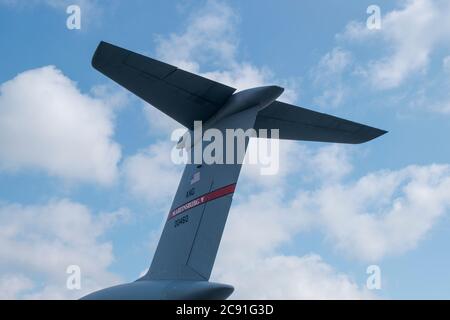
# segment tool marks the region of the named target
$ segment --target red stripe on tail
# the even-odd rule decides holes
[[[235,183],[220,188],[203,195],[184,204],[171,211],[169,214],[168,219],[169,220],[178,215],[188,210],[200,205],[224,196],[234,193],[236,185]]]

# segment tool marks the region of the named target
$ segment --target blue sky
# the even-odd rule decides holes
[[[448,298],[450,294],[450,255],[447,250],[450,206],[450,173],[448,140],[450,109],[449,81],[450,69],[450,6],[444,1],[187,1],[37,1],[0,0],[0,221],[0,298],[76,298],[91,290],[135,279],[148,267],[182,169],[170,163],[170,132],[177,125],[91,68],[89,60],[101,39],[145,54],[242,89],[265,84],[278,84],[286,87],[285,99],[295,104],[333,114],[388,130],[389,134],[363,145],[349,146],[296,142],[282,143],[280,175],[265,178],[244,167],[213,274],[213,279],[235,285],[234,298]],[[71,264],[81,265],[83,290],[66,290],[66,267]],[[66,29],[66,6],[78,2],[82,11],[82,30]],[[366,289],[366,268],[374,263],[381,268],[382,286],[380,290]],[[381,7],[381,30],[366,29],[367,7],[372,3]]]

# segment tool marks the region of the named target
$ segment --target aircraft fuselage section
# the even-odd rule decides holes
[[[234,290],[233,286],[205,281],[171,280],[142,280],[140,279],[134,282],[115,286],[94,292],[82,298],[82,300],[211,300],[223,300],[229,297]]]

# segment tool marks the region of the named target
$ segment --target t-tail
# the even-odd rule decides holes
[[[279,129],[279,139],[315,141],[356,144],[368,141],[382,135],[385,131],[347,120],[284,103],[276,100],[283,93],[283,88],[276,86],[259,87],[238,92],[233,88],[182,70],[170,65],[132,52],[101,41],[94,55],[92,62],[93,67],[183,125],[192,133],[196,121],[202,121],[205,130],[215,128],[225,137],[227,129],[243,132],[257,132],[261,129]],[[251,134],[246,134],[241,147],[235,138],[230,149],[226,138],[222,150],[217,150],[227,161],[212,163],[200,157],[200,161],[195,161],[186,165],[149,270],[144,276],[134,282],[105,289],[87,295],[83,299],[226,299],[234,291],[233,286],[209,282],[210,277],[237,184],[243,158]],[[191,138],[189,142],[183,141],[179,143],[194,161],[194,152],[203,150],[209,146],[203,139],[195,140]]]

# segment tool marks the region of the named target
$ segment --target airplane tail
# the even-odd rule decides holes
[[[202,160],[202,164],[187,164],[180,182],[150,268],[144,279],[159,280],[175,279],[192,280],[208,280],[211,273],[235,190],[241,168],[242,159],[238,159],[238,145],[235,144],[234,159],[231,164],[207,164]],[[226,118],[215,125],[215,129],[220,130],[225,135],[225,129],[246,129],[253,128],[256,117],[256,109],[249,109]],[[205,149],[205,142],[199,141],[202,146],[201,151]],[[247,148],[248,141],[247,137],[244,148]],[[225,155],[225,145],[221,154]],[[194,153],[194,147],[189,151]]]
[[[203,121],[207,127],[216,129],[223,133],[228,129],[279,129],[280,139],[319,141],[342,143],[362,143],[383,135],[385,131],[336,117],[276,101],[283,89],[278,87],[261,87],[235,93],[236,89],[182,70],[159,61],[132,52],[107,43],[103,42],[98,46],[92,62],[95,68],[185,126],[190,130],[194,130],[194,120]],[[211,273],[235,190],[241,168],[242,159],[235,159],[234,164],[208,164],[204,162],[186,165],[152,262],[148,273],[139,280],[184,280],[207,281]],[[203,141],[199,142],[202,152],[206,146]],[[228,151],[223,148],[223,156]],[[243,149],[247,148],[248,138]]]

